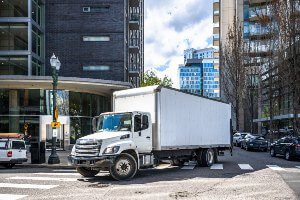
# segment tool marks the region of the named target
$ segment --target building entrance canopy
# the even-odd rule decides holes
[[[130,83],[124,82],[107,80],[95,79],[84,78],[66,77],[58,77],[58,90],[67,90],[79,92],[89,93],[107,96],[111,96],[113,91],[127,89],[131,87]],[[52,77],[48,76],[29,76],[7,75],[0,75],[0,88],[11,89],[47,89],[52,90]]]

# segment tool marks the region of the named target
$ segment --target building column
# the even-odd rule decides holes
[[[20,110],[19,105],[18,90],[9,90],[9,132],[12,133],[20,133],[19,122],[19,115],[18,117]]]
[[[28,76],[31,76],[32,74],[32,20],[31,22],[32,18],[32,0],[27,0],[28,2],[28,17],[30,20],[28,23],[28,51],[30,54],[28,56]]]

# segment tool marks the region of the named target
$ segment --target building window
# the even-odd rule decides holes
[[[106,42],[110,41],[110,37],[108,36],[83,36],[83,41],[86,42]]]
[[[108,9],[111,7],[108,5],[101,5],[97,6],[90,6],[81,8],[83,9],[83,12],[88,13],[98,13],[108,11]]]
[[[83,7],[83,12],[90,12],[90,7]]]
[[[110,70],[110,66],[102,65],[98,65],[100,66],[83,66],[83,71],[106,71]]]

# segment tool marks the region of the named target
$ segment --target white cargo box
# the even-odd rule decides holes
[[[113,96],[114,98],[113,102],[114,112],[128,112],[135,111],[148,112],[151,114],[153,131],[153,150],[187,149],[214,147],[230,147],[231,143],[230,123],[231,115],[231,105],[218,101],[182,92],[175,89],[158,86],[146,87],[126,90],[115,92]]]

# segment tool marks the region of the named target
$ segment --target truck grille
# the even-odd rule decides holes
[[[98,156],[101,148],[102,142],[102,140],[80,139],[79,138],[76,142],[75,149],[75,155],[78,156]]]

